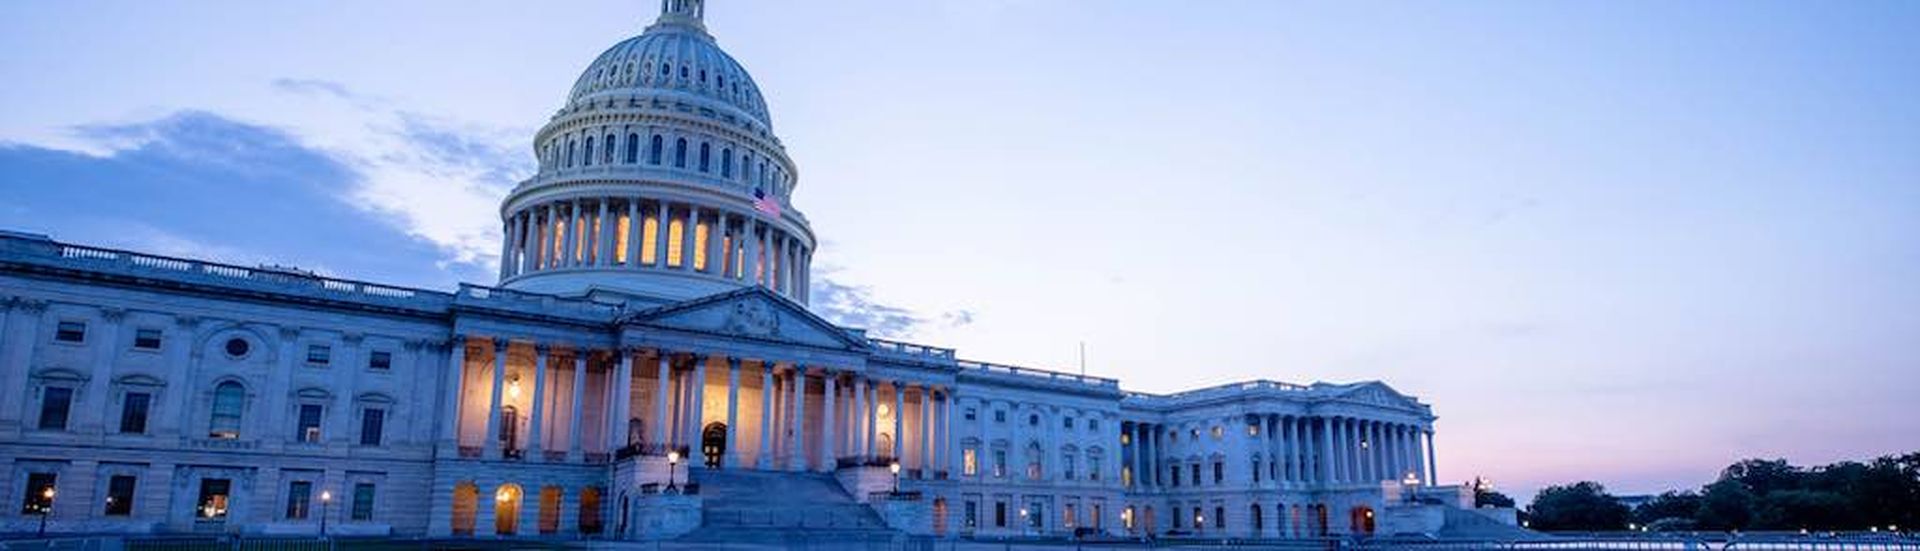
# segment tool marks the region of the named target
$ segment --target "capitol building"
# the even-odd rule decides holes
[[[1130,391],[1113,379],[969,360],[950,348],[886,340],[823,319],[808,308],[812,261],[820,240],[790,199],[801,190],[798,168],[775,133],[763,90],[705,29],[702,0],[663,0],[657,21],[593,59],[531,144],[539,169],[502,199],[499,282],[436,291],[333,278],[289,268],[237,266],[60,242],[42,235],[0,233],[0,532],[111,533],[233,533],[700,541],[796,532],[956,537],[1187,534],[1248,539],[1435,532],[1472,514],[1469,489],[1436,485],[1432,406],[1379,382],[1287,383],[1264,379],[1166,394]]]

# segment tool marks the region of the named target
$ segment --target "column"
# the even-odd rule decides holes
[[[743,241],[744,257],[742,272],[742,279],[755,284],[759,283],[757,272],[759,264],[758,258],[761,248],[761,241],[759,237],[760,224],[757,217],[748,217],[747,226]]]
[[[585,351],[575,347],[574,354],[574,368],[571,378],[571,391],[569,431],[569,447],[567,453],[567,462],[580,462],[583,451],[582,442],[583,403],[584,389],[586,385],[587,364]]]
[[[728,365],[728,386],[726,434],[726,445],[723,455],[723,466],[727,468],[733,468],[738,466],[738,409],[740,358],[730,356],[726,358]]]
[[[639,219],[639,198],[626,198],[626,267],[637,267],[639,263],[639,236],[641,236],[641,227],[645,227],[645,223]]]
[[[1426,444],[1427,460],[1426,465],[1427,475],[1426,479],[1429,486],[1438,486],[1437,465],[1435,449],[1435,432],[1430,429],[1423,431],[1426,438]]]
[[[655,249],[655,268],[667,268],[667,264],[668,215],[668,209],[666,201],[662,200],[656,203],[656,209],[655,218],[656,222]]]
[[[457,334],[450,337],[448,368],[445,381],[440,416],[440,443],[441,451],[451,458],[457,451],[461,411],[460,403],[464,381],[464,371],[466,347],[466,336]],[[168,415],[179,415],[183,412],[173,411]]]
[[[510,218],[502,223],[502,245],[500,256],[499,279],[504,280],[512,275],[511,268],[511,261],[514,231],[514,220]]]
[[[920,400],[921,412],[918,430],[921,447],[919,460],[916,464],[923,471],[922,476],[931,478],[932,462],[932,410],[931,387],[922,386],[920,392]]]
[[[1286,457],[1285,470],[1286,481],[1295,484],[1301,483],[1301,477],[1303,456],[1300,452],[1301,446],[1298,427],[1298,419],[1294,417],[1282,417],[1281,422],[1286,441],[1285,451]]]
[[[761,405],[762,417],[760,425],[759,452],[756,458],[756,468],[767,469],[773,466],[771,459],[771,446],[775,433],[773,425],[773,387],[774,381],[773,364],[762,359],[762,392]]]
[[[821,457],[821,464],[818,470],[832,472],[837,466],[837,461],[840,454],[836,436],[836,425],[838,421],[836,406],[838,390],[837,383],[837,373],[830,370],[823,372],[823,412],[822,433],[820,439]]]
[[[706,269],[704,273],[711,275],[722,274],[726,263],[720,252],[725,239],[727,217],[724,212],[719,212],[710,224],[705,247],[707,259]]]
[[[682,252],[680,269],[684,271],[694,271],[694,265],[696,242],[696,238],[699,216],[699,210],[697,206],[690,205],[685,219],[683,223],[683,229],[681,247]]]
[[[901,461],[904,453],[904,447],[903,420],[905,415],[904,410],[904,394],[905,386],[899,380],[891,383],[894,401],[893,412],[893,427],[892,431],[893,439],[893,448],[891,452],[894,461]]]
[[[500,432],[499,420],[502,406],[502,388],[507,367],[507,357],[509,349],[509,341],[495,337],[494,368],[491,387],[488,412],[485,422],[485,438],[483,442],[484,456],[489,459],[499,459],[501,453],[499,440]]]
[[[696,459],[689,465],[704,469],[708,466],[706,454],[700,440],[703,429],[704,409],[704,387],[706,380],[707,355],[697,354],[692,357],[693,371],[689,385],[691,396],[689,408],[687,436],[686,440],[691,455]],[[684,265],[691,262],[683,262]]]
[[[558,266],[557,256],[557,250],[560,249],[561,230],[564,225],[559,223],[559,203],[550,203],[546,204],[547,216],[542,224],[543,234],[540,244],[540,263],[543,269],[550,269]]]
[[[657,385],[655,393],[655,409],[651,439],[651,443],[664,445],[671,441],[669,436],[671,373],[670,353],[662,349],[656,349],[655,353],[657,361]]]
[[[531,400],[532,410],[528,434],[527,457],[532,460],[543,460],[543,424],[545,420],[545,384],[549,358],[549,345],[538,343],[535,347],[536,360],[534,388]]]
[[[862,415],[865,420],[864,441],[862,445],[864,455],[869,458],[873,458],[876,454],[877,428],[877,416],[878,388],[872,379],[863,379],[864,407]]]
[[[1315,472],[1318,482],[1324,485],[1333,483],[1333,468],[1332,423],[1331,418],[1322,417],[1310,428],[1317,428],[1317,442],[1320,452],[1315,459]]]
[[[792,437],[790,470],[804,471],[809,469],[808,454],[809,444],[804,434],[805,428],[806,366],[796,364],[792,376],[792,411],[789,420]]]

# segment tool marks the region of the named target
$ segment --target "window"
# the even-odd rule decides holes
[[[675,143],[674,158],[674,168],[686,168],[687,146],[687,140],[683,138],[678,138]]]
[[[654,135],[651,139],[649,150],[649,163],[653,165],[658,165],[662,163],[663,145],[663,137],[659,135]]]
[[[123,402],[120,421],[119,432],[126,434],[145,434],[148,416],[151,402],[151,394],[140,392],[128,392],[123,398]]]
[[[1087,424],[1088,430],[1097,432],[1099,429],[1099,419],[1089,419]]]
[[[39,515],[49,513],[54,499],[46,493],[53,488],[57,479],[57,474],[48,472],[35,472],[29,474],[23,497],[21,515]]]
[[[1200,485],[1202,480],[1201,473],[1201,465],[1197,462],[1190,465],[1191,482],[1196,486]]]
[[[1064,528],[1071,529],[1075,528],[1077,523],[1076,512],[1076,505],[1069,503],[1064,506],[1062,510],[1063,515],[1061,520]]]
[[[1217,440],[1223,437],[1224,432],[1222,427],[1218,425],[1213,425],[1210,430],[1211,437]]]
[[[1003,527],[1007,526],[1007,503],[1004,501],[997,501],[995,504],[995,512],[994,514],[996,527]]]
[[[299,520],[308,518],[311,498],[312,482],[308,481],[294,481],[289,484],[287,498],[285,518],[289,520]]]
[[[965,420],[969,421],[973,421],[977,419],[977,409],[970,407],[964,410],[963,415]]]
[[[317,365],[326,365],[330,363],[330,345],[313,344],[308,346],[306,358],[307,363]]]
[[[1224,508],[1225,507],[1219,506],[1214,507],[1214,528],[1225,528]]]
[[[238,382],[228,381],[220,384],[215,388],[208,436],[220,439],[235,439],[239,437],[245,394],[244,388]]]
[[[73,389],[64,387],[46,387],[43,391],[43,397],[38,426],[39,430],[65,430],[67,425],[72,403]]]
[[[1063,417],[1064,425],[1064,429],[1071,429],[1075,428],[1075,420],[1072,416]]]
[[[246,356],[250,351],[250,346],[249,342],[241,338],[231,338],[224,345],[224,350],[227,355],[236,358],[241,358]]]
[[[352,497],[350,520],[357,521],[369,521],[373,519],[375,491],[375,484],[363,482],[355,484]]]
[[[732,153],[730,148],[723,148],[721,156],[721,177],[727,179],[731,179],[733,163],[732,158]]]
[[[202,479],[196,509],[196,516],[201,519],[214,520],[223,520],[227,517],[231,488],[231,479]]]
[[[1090,456],[1088,466],[1088,479],[1092,481],[1099,481],[1101,478],[1101,469],[1102,457]]]
[[[615,157],[615,152],[616,136],[613,134],[607,134],[604,138],[602,147],[603,151],[603,163],[608,164],[613,164]]]
[[[1132,442],[1132,438],[1130,433],[1124,432],[1120,434],[1120,444],[1124,446],[1125,445],[1130,445]]]
[[[157,350],[161,347],[162,333],[160,329],[143,328],[136,331],[133,345],[135,349],[146,350]]]
[[[963,502],[963,527],[970,529],[978,528],[978,502],[970,499]]]
[[[381,444],[384,420],[384,410],[376,408],[363,409],[360,438],[360,444],[364,446],[377,446]]]
[[[1004,478],[1006,475],[1006,465],[1007,459],[1006,454],[1006,450],[993,450],[994,469],[993,476],[997,478]]]
[[[388,351],[374,351],[369,354],[368,368],[378,370],[389,370],[392,365],[392,353]]]
[[[565,166],[569,168],[573,166],[575,153],[577,148],[577,144],[573,140],[569,139],[566,150],[565,162]]]
[[[624,162],[627,164],[634,164],[638,162],[639,144],[639,136],[637,134],[629,134],[627,138]]]
[[[295,440],[304,443],[318,443],[321,439],[321,430],[322,406],[317,404],[300,404],[298,412],[298,419]]]
[[[711,152],[709,143],[704,142],[700,145],[698,161],[698,170],[703,173],[710,172],[710,156]]]
[[[592,166],[594,161],[594,146],[595,138],[590,136],[585,139],[583,153],[583,166]]]
[[[1181,473],[1179,465],[1172,465],[1170,468],[1170,486],[1177,487],[1181,485]]]
[[[969,447],[963,450],[963,475],[969,476],[973,476],[977,475],[977,456],[975,448]]]
[[[1005,410],[995,410],[994,415],[994,421],[1002,423],[1006,422],[1006,414]]]
[[[130,516],[133,509],[136,477],[129,475],[113,475],[109,481],[105,505],[104,516]]]
[[[1247,435],[1251,437],[1257,437],[1260,431],[1260,427],[1258,423],[1251,423],[1247,425]]]
[[[56,328],[55,340],[59,342],[76,343],[84,342],[85,338],[86,326],[85,322],[75,321],[59,321]]]
[[[1216,485],[1222,483],[1224,478],[1224,469],[1223,462],[1219,461],[1214,461],[1212,465],[1213,481]]]
[[[1065,480],[1076,480],[1076,464],[1074,456],[1069,453],[1062,456],[1062,464],[1063,468],[1062,473]]]
[[[1035,427],[1039,426],[1039,416],[1036,414],[1030,414],[1029,419],[1029,425]]]
[[[1252,461],[1251,471],[1252,475],[1252,481],[1256,484],[1261,483],[1261,461],[1257,458]]]

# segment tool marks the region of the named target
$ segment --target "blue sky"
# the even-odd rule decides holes
[[[1397,3],[1228,1],[1199,3],[991,0],[796,2],[714,0],[708,26],[766,90],[776,128],[801,168],[796,203],[817,225],[826,309],[841,319],[997,362],[1070,369],[1084,340],[1090,371],[1154,392],[1260,377],[1299,382],[1381,379],[1436,406],[1443,479],[1486,475],[1522,495],[1543,484],[1590,478],[1631,494],[1699,484],[1741,456],[1819,463],[1920,448],[1920,101],[1920,4],[1909,2],[1523,2]],[[350,277],[432,287],[490,281],[498,246],[496,200],[531,167],[529,140],[594,55],[650,22],[655,2],[8,1],[0,9],[0,227],[86,242],[243,262],[295,265]]]

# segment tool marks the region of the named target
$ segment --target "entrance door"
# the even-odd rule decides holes
[[[702,433],[702,447],[706,466],[710,468],[717,468],[721,466],[727,443],[727,429],[725,424],[716,422],[706,426]]]

